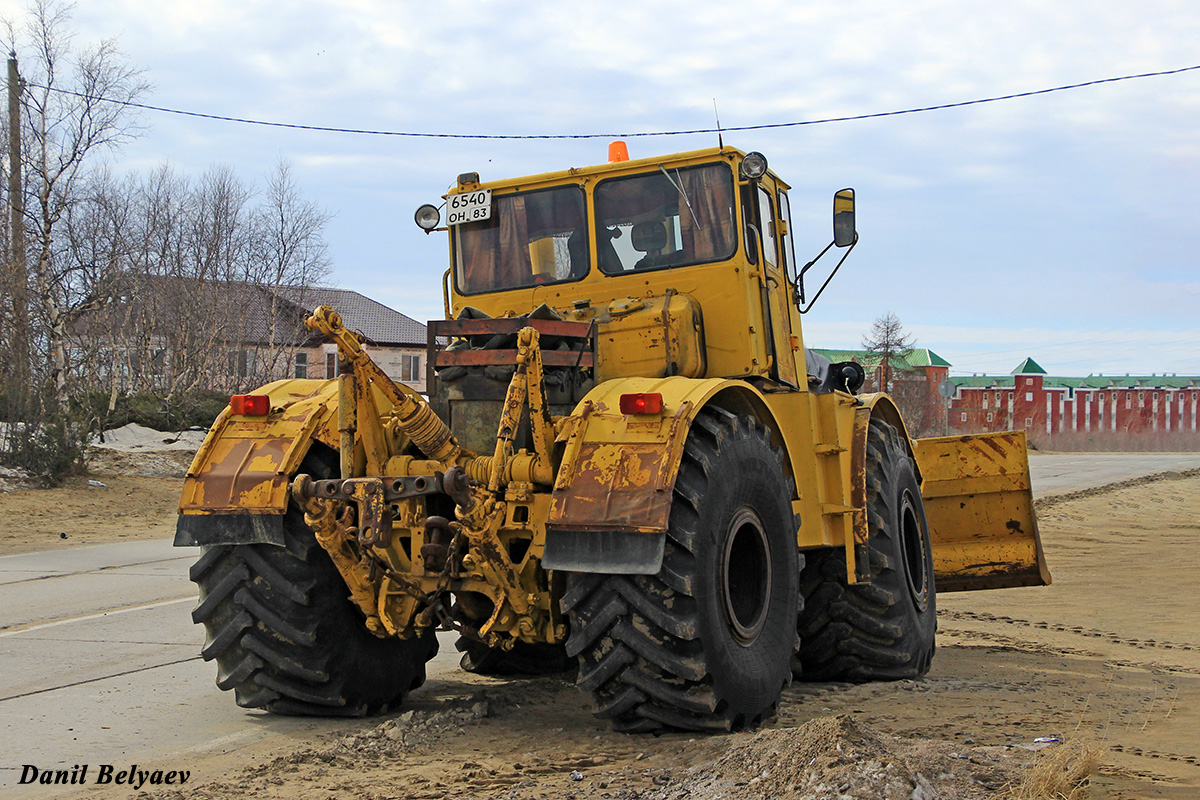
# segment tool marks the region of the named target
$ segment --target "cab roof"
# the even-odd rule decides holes
[[[671,163],[697,163],[722,158],[737,162],[747,154],[743,151],[734,147],[722,146],[647,157],[618,162],[610,162],[584,167],[573,167],[563,170],[490,181],[481,180],[478,184],[452,186],[446,194],[451,194],[480,188],[505,189],[531,185],[553,184],[583,177],[619,174],[642,171],[649,167]],[[771,171],[772,177],[784,188],[791,188]]]

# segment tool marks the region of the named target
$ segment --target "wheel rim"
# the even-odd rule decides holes
[[[735,514],[725,535],[721,574],[722,592],[727,620],[733,637],[739,644],[748,645],[754,642],[762,631],[767,619],[772,582],[772,576],[767,537],[760,518],[752,509],[744,507]]]
[[[927,607],[929,591],[929,579],[927,568],[926,542],[916,504],[911,494],[905,491],[900,511],[900,522],[901,540],[907,581],[911,596],[918,609],[923,611]]]

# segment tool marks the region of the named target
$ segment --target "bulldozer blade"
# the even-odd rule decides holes
[[[922,495],[932,543],[936,587],[938,592],[1049,585],[1052,580],[1044,557],[1034,512],[1025,435],[1023,431],[920,439],[913,442],[922,481]]]

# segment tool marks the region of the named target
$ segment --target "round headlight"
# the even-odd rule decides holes
[[[743,178],[751,180],[756,180],[762,177],[767,170],[767,160],[760,152],[750,152],[743,159],[740,166],[740,171]]]
[[[429,204],[424,204],[417,209],[414,216],[415,222],[422,230],[431,231],[437,228],[440,223],[440,212],[436,206]]]

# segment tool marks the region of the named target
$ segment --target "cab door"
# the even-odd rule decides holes
[[[794,387],[798,386],[796,362],[791,342],[790,313],[791,305],[785,267],[785,256],[781,236],[783,229],[773,197],[773,188],[765,181],[754,186],[756,225],[759,229],[762,246],[763,305],[769,327],[772,346],[772,377],[780,382]]]

